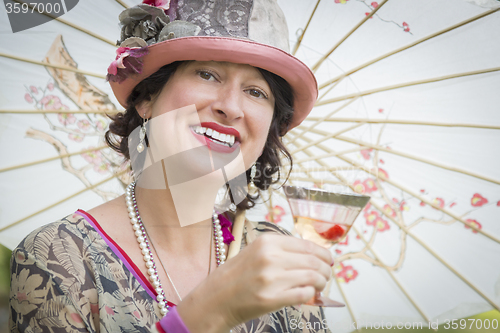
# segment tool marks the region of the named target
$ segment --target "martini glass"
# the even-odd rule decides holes
[[[284,186],[284,191],[290,206],[292,214],[294,218],[294,226],[296,231],[302,238],[313,242],[325,248],[330,248],[344,239],[358,215],[368,202],[370,197],[365,195],[330,192],[318,189],[292,186]],[[317,293],[314,298],[304,304],[311,305],[329,307],[341,307],[346,305],[330,299]]]

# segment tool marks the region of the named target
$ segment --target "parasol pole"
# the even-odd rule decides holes
[[[241,245],[243,233],[245,218],[246,211],[238,209],[236,213],[234,222],[232,228],[232,233],[234,237],[234,241],[230,243],[228,251],[227,260],[237,255],[241,249]]]

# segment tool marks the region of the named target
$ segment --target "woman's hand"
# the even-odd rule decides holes
[[[329,251],[311,242],[297,238],[279,235],[263,235],[244,249],[235,257],[229,260],[215,271],[188,295],[178,307],[178,312],[192,333],[199,332],[224,332],[239,324],[267,313],[275,311],[287,306],[301,304],[312,298],[316,292],[323,290],[330,277],[333,260]]]

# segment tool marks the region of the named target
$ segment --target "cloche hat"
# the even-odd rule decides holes
[[[299,125],[311,111],[318,94],[316,79],[310,69],[298,59],[289,53],[288,30],[284,14],[274,0],[145,0],[142,4],[125,10],[119,16],[122,28],[116,60],[108,67],[108,76],[112,89],[120,104],[126,107],[128,97],[136,85],[165,65],[177,61],[195,60],[200,61],[216,61],[246,64],[267,70],[285,79],[293,89],[294,99],[293,105],[294,113],[289,129]]]

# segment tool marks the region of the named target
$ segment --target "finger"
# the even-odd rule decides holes
[[[329,265],[333,265],[333,257],[331,253],[328,249],[322,247],[310,241],[305,240],[292,237],[279,237],[285,239],[280,239],[278,240],[283,250],[290,252],[306,254],[310,254],[315,256],[319,258]]]
[[[308,286],[312,286],[317,292],[321,292],[326,286],[328,279],[321,274],[316,271],[310,270],[293,270],[289,271],[285,271],[276,276],[274,284],[276,285],[271,288],[277,288],[282,290],[286,290],[301,287]]]
[[[316,293],[316,289],[310,286],[301,286],[303,287],[298,287],[287,290],[281,293],[281,297],[280,302],[282,307],[287,306],[293,306],[305,303],[313,298]]]
[[[295,253],[285,252],[282,258],[280,258],[281,267],[286,270],[292,270],[301,269],[312,270],[322,274],[328,281],[331,277],[332,271],[331,266],[327,264],[321,259],[313,255],[307,254]]]

